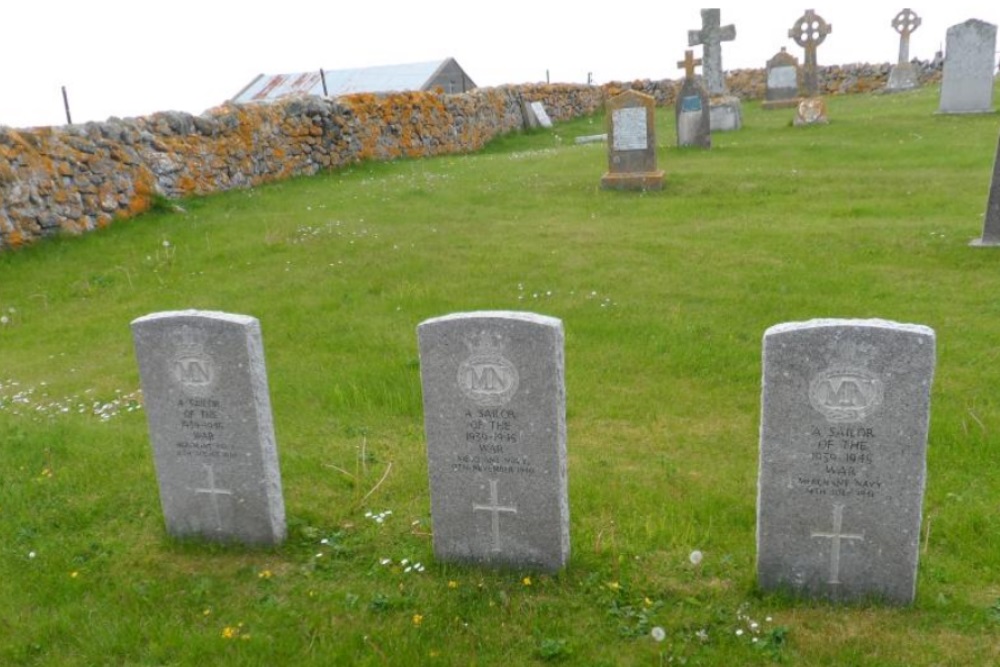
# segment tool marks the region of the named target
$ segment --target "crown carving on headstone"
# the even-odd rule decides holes
[[[477,357],[493,358],[502,356],[504,346],[500,334],[491,334],[485,331],[482,331],[472,337],[464,341],[472,356]]]
[[[856,341],[840,341],[829,345],[828,352],[831,366],[842,368],[860,368],[865,369],[876,354],[876,347],[868,343]]]
[[[203,356],[205,352],[205,347],[207,339],[206,332],[184,325],[171,336],[177,353],[187,356]]]

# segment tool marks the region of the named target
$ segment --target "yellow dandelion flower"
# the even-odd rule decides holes
[[[413,621],[414,626],[420,626],[423,620],[423,616],[419,614],[414,614],[412,618],[412,623]]]
[[[209,616],[211,613],[211,609],[207,608],[203,610],[203,616]]]
[[[221,635],[223,639],[233,639],[239,635],[239,629],[231,626],[227,626],[223,628]]]
[[[272,577],[272,573],[270,570],[266,569],[259,572],[258,577],[262,579],[268,579]]]
[[[609,582],[608,587],[612,590],[616,591],[620,590],[620,584],[617,582]]]
[[[457,581],[451,580],[447,583],[449,589],[455,589],[459,586],[458,585]]]
[[[525,586],[530,586],[532,585],[532,581],[530,577],[524,577],[521,583]]]

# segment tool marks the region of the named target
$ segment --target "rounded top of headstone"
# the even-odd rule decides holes
[[[519,321],[541,325],[562,327],[562,323],[560,319],[553,317],[525,311],[476,311],[456,313],[428,319],[420,323],[418,327],[430,326],[443,323],[467,320],[496,319]]]
[[[925,325],[904,323],[875,318],[868,319],[832,318],[819,318],[806,321],[781,323],[770,327],[764,333],[765,338],[772,335],[805,330],[836,327],[873,328],[914,333],[934,337],[935,333],[933,329]]]
[[[132,321],[133,325],[157,321],[183,317],[233,323],[245,326],[257,322],[257,318],[246,315],[229,313],[218,311],[212,311],[192,309],[186,310],[174,311],[163,311],[149,314],[138,318]]]

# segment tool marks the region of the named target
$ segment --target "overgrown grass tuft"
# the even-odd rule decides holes
[[[745,130],[715,136],[711,152],[675,149],[671,109],[658,111],[660,164],[668,174],[664,192],[640,194],[600,191],[607,149],[571,139],[604,130],[600,116],[498,140],[478,154],[376,164],[182,203],[82,238],[56,240],[0,256],[0,576],[0,663],[21,665],[366,664],[747,664],[879,665],[989,664],[1000,662],[1000,559],[995,442],[1000,426],[1000,252],[966,246],[981,231],[999,118],[938,116],[936,88],[906,94],[831,98],[829,127],[790,128],[790,113],[744,105]],[[939,338],[917,603],[912,608],[838,607],[759,594],[754,583],[755,496],[761,336],[770,324],[815,317],[878,317],[933,326]],[[519,309],[560,317],[566,325],[572,562],[557,576],[487,571],[436,563],[432,556],[415,327],[424,318],[473,309]],[[290,528],[287,545],[267,551],[176,542],[165,536],[128,325],[133,318],[156,311],[187,307],[253,314],[262,324]]]

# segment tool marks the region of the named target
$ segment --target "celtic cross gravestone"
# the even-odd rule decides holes
[[[832,32],[832,26],[810,8],[796,22],[788,32],[788,36],[792,38],[797,44],[805,50],[804,64],[802,74],[802,92],[806,97],[816,96],[820,93],[818,77],[817,49]]]

